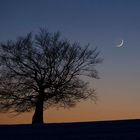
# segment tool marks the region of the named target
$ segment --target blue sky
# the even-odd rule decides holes
[[[59,31],[63,34],[61,35],[73,41],[77,41],[84,45],[90,43],[91,47],[97,46],[101,53],[101,57],[104,57],[104,62],[98,68],[100,75],[101,79],[94,82],[98,92],[101,101],[98,103],[98,107],[95,107],[95,112],[100,119],[112,119],[108,115],[104,118],[99,115],[97,108],[102,111],[106,109],[106,112],[110,112],[115,113],[111,110],[109,103],[118,113],[124,111],[125,114],[122,113],[118,118],[136,118],[140,115],[138,106],[140,106],[140,91],[139,87],[140,79],[140,22],[140,0],[21,0],[11,0],[13,1],[5,0],[0,0],[0,42],[9,39],[14,39],[19,36],[25,35],[27,33],[31,31],[34,33],[37,32],[40,27],[48,28],[49,32]],[[120,43],[123,38],[124,42],[124,48],[117,48],[116,45]],[[127,111],[129,115],[125,117]],[[129,112],[133,112],[132,114]]]

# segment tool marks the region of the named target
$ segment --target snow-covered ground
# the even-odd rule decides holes
[[[1,125],[0,128],[0,140],[140,140],[140,120],[127,120],[123,121],[115,121],[95,122],[75,123],[68,123],[54,124],[34,125]]]

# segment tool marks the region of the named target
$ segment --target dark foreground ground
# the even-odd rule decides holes
[[[75,123],[50,124],[38,125],[1,125],[0,128],[0,140],[140,140],[140,120],[126,120],[124,121],[115,121],[95,122]]]

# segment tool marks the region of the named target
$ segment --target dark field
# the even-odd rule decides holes
[[[1,125],[0,128],[0,140],[140,140],[140,120],[125,120],[121,121],[111,121],[95,122],[75,123],[68,123],[54,124],[34,125]]]

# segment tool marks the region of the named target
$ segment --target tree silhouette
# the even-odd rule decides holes
[[[81,79],[82,75],[94,78],[98,78],[97,72],[95,69],[95,65],[101,62],[101,58],[98,58],[99,53],[96,48],[90,50],[88,46],[82,47],[77,43],[71,43],[66,39],[62,39],[59,32],[51,34],[46,29],[41,29],[39,33],[34,36],[30,33],[24,37],[20,37],[15,41],[7,41],[0,44],[0,111],[5,112],[9,111],[22,112],[29,112],[35,110],[32,120],[32,123],[43,123],[43,110],[44,110],[51,106],[64,107],[72,107],[78,102],[82,100],[90,99],[95,100],[96,97],[95,90],[88,87],[88,83]]]

